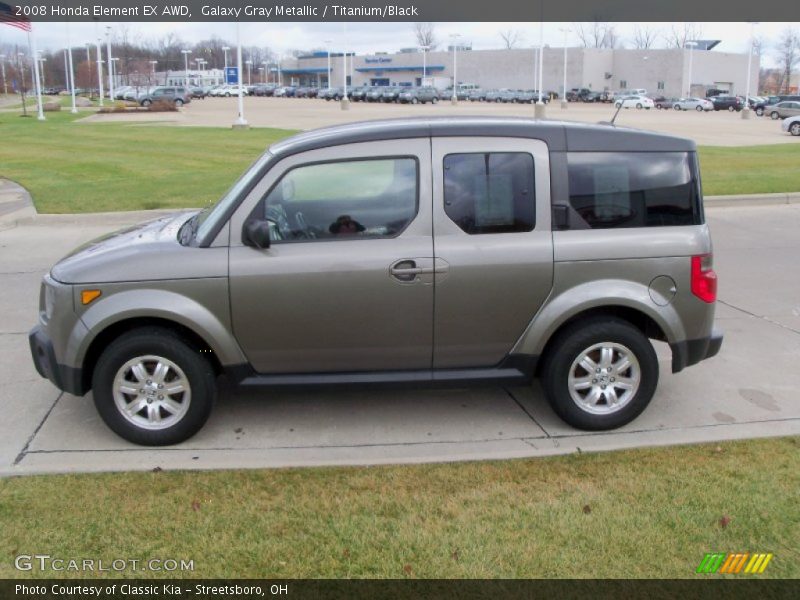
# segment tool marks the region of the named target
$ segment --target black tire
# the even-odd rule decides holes
[[[770,114],[770,118],[773,120],[778,120],[780,116],[778,112],[776,111],[772,111]]]
[[[733,112],[737,109],[733,106],[729,106],[728,108],[729,112]]]
[[[151,105],[152,103],[152,101],[148,99],[144,99],[141,104],[142,106],[147,107]]]
[[[438,98],[434,97],[433,97],[431,101],[433,105],[438,103]]]
[[[789,132],[794,136],[800,136],[800,122],[795,122],[791,124],[789,128]]]
[[[702,106],[697,106],[696,109],[696,111],[700,112],[704,111],[703,110]]]
[[[657,386],[659,370],[657,356],[651,343],[642,333],[627,321],[612,316],[578,321],[557,334],[545,357],[541,372],[542,384],[546,397],[556,413],[568,424],[581,430],[605,430],[617,428],[635,419],[649,404]],[[601,342],[610,342],[624,346],[638,359],[640,371],[640,382],[637,390],[627,403],[616,411],[605,414],[594,414],[580,407],[570,394],[567,383],[572,364],[583,351]]]
[[[212,410],[216,394],[216,376],[210,363],[195,347],[174,333],[158,327],[145,327],[128,332],[114,341],[104,350],[96,364],[92,379],[94,403],[104,422],[116,433],[125,439],[137,444],[149,446],[162,446],[176,444],[189,439],[205,424]],[[188,410],[175,424],[162,429],[147,429],[136,425],[124,417],[116,405],[113,393],[113,382],[118,371],[128,360],[147,355],[155,355],[173,362],[183,371],[191,387],[191,396]]]
[[[184,101],[180,99],[176,99],[175,101],[175,105],[178,107],[180,107],[184,105]]]
[[[757,108],[756,111],[757,116],[763,116],[764,112],[764,109],[762,108]]]
[[[676,103],[673,107],[675,111],[679,111],[682,110],[680,105]]]
[[[643,107],[644,106],[640,103],[637,103],[636,106],[637,109],[642,109]]]
[[[412,104],[416,104],[420,101],[416,98],[412,98],[411,102]]]

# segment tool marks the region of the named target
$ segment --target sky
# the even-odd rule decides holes
[[[325,40],[331,40],[332,49],[353,51],[359,54],[369,54],[378,51],[392,52],[416,44],[412,23],[348,23],[346,29],[343,23],[241,23],[243,45],[267,46],[277,53],[285,53],[293,49],[305,50],[323,47]],[[460,34],[459,42],[472,43],[473,49],[487,49],[504,47],[499,32],[513,30],[521,31],[522,41],[516,47],[530,47],[539,44],[539,23],[502,22],[476,23],[442,22],[435,25],[436,35],[441,47],[449,44],[451,34]],[[156,39],[172,31],[189,43],[216,36],[235,42],[235,23],[195,23],[128,23],[132,40]],[[702,39],[718,39],[723,41],[714,50],[725,52],[746,52],[749,45],[750,25],[746,23],[696,23],[702,30]],[[766,22],[755,26],[756,35],[765,41],[765,49],[762,66],[775,66],[774,43],[785,28],[792,27],[800,32],[800,23]],[[41,23],[36,25],[39,48],[55,50],[66,46],[67,36],[65,23]],[[78,46],[97,38],[96,25],[92,23],[72,23],[70,27],[73,46]],[[564,36],[560,29],[576,27],[574,23],[545,23],[544,28],[544,44],[562,47]],[[24,33],[10,27],[0,27],[0,43],[26,44]],[[626,48],[631,46],[636,23],[615,23],[616,30]],[[640,26],[668,32],[672,23],[641,23]],[[580,45],[575,33],[568,33],[568,46]]]

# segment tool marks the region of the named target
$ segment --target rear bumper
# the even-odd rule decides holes
[[[670,345],[672,352],[672,372],[676,373],[687,367],[718,354],[723,340],[723,335],[721,331],[715,328],[709,337],[698,339],[678,342]]]
[[[29,341],[33,362],[38,373],[43,377],[49,380],[59,389],[74,395],[81,396],[86,393],[82,381],[82,370],[59,364],[56,359],[52,342],[42,328],[38,325],[29,332]]]

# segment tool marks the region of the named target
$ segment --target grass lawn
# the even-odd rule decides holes
[[[219,198],[241,173],[270,143],[293,133],[287,130],[258,128],[242,131],[219,128],[153,126],[139,123],[134,124],[100,123],[84,124],[72,122],[84,116],[63,112],[48,114],[45,124],[10,112],[0,114],[0,176],[17,181],[31,192],[38,211],[44,213],[61,213],[193,207],[202,206]],[[800,191],[800,144],[734,148],[724,147],[701,147],[700,154],[705,194],[714,195]]]
[[[800,578],[800,503],[800,437],[519,460],[435,465],[210,472],[173,472],[24,477],[0,480],[0,577],[37,576],[37,572],[15,572],[12,558],[20,553],[69,557],[194,559],[194,577],[400,577],[443,578],[480,577],[615,577],[712,578],[724,576],[694,574],[706,552],[772,552],[775,556],[762,577]],[[137,572],[137,576],[152,577],[159,573]]]

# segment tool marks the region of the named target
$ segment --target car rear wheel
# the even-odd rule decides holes
[[[757,116],[763,116],[764,112],[764,109],[762,108],[757,108],[756,111]]]
[[[109,344],[100,357],[93,372],[93,393],[95,406],[103,420],[115,433],[134,443],[151,446],[161,446],[179,443],[191,437],[202,427],[210,415],[216,393],[215,375],[212,366],[199,352],[184,340],[165,329],[150,327],[133,330]]]
[[[673,107],[674,110],[679,111],[681,110],[681,108],[679,104],[675,104]]]
[[[542,383],[546,397],[557,414],[571,426],[585,430],[605,430],[619,427],[635,419],[648,405],[655,391],[658,379],[658,360],[652,345],[642,333],[627,321],[611,317],[578,321],[561,332],[549,348],[542,370]]]
[[[778,112],[774,111],[770,113],[770,118],[773,120],[778,120],[780,115],[779,114]]]
[[[789,132],[794,136],[800,136],[800,122],[795,122],[791,124],[789,128]]]
[[[150,106],[152,103],[152,101],[148,99],[144,100],[143,100],[141,104],[146,107]]]
[[[636,106],[637,109],[642,109],[643,107],[644,106],[640,103],[637,103]]]
[[[175,105],[179,107],[183,106],[184,105],[184,101],[180,99],[176,99],[175,101]]]

